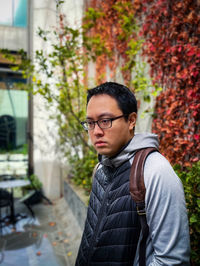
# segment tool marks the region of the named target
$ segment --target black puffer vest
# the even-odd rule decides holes
[[[129,186],[130,162],[127,161],[117,168],[114,168],[106,166],[100,166],[96,172],[91,193],[86,222],[84,231],[76,262],[76,266],[117,266],[121,265],[126,266],[133,265],[135,255],[140,232],[140,225],[135,204],[130,195]]]

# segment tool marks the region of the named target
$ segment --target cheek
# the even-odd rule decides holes
[[[90,133],[89,132],[89,137],[92,143],[93,144],[95,140],[94,134]]]
[[[118,149],[119,146],[120,148],[122,141],[122,137],[123,139],[121,132],[122,134],[122,132],[118,130],[114,131],[114,129],[112,132],[108,132],[107,136],[106,140],[107,139],[112,148],[117,149]]]

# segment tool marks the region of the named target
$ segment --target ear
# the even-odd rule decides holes
[[[135,127],[137,115],[135,112],[131,112],[133,113],[129,114],[129,119],[128,117],[129,125],[129,130],[131,130],[132,131]]]

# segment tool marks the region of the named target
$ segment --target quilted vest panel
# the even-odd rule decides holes
[[[135,204],[129,193],[129,185],[130,163],[126,162],[117,169],[103,166],[96,171],[89,203],[87,217],[81,243],[76,262],[76,266],[96,266],[103,265],[107,266],[122,265],[126,266],[130,265],[132,266],[135,255],[140,232],[140,225]]]

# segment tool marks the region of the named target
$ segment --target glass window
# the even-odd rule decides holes
[[[22,27],[26,27],[27,25],[27,0],[0,0],[0,24],[10,26]]]
[[[27,0],[14,0],[14,26],[21,27],[26,27],[27,25]]]
[[[26,175],[27,171],[28,163],[27,159],[28,159],[27,131],[28,113],[28,95],[26,91],[20,89],[18,84],[27,82],[19,77],[12,77],[8,75],[6,77],[2,77],[0,72],[0,175]]]

